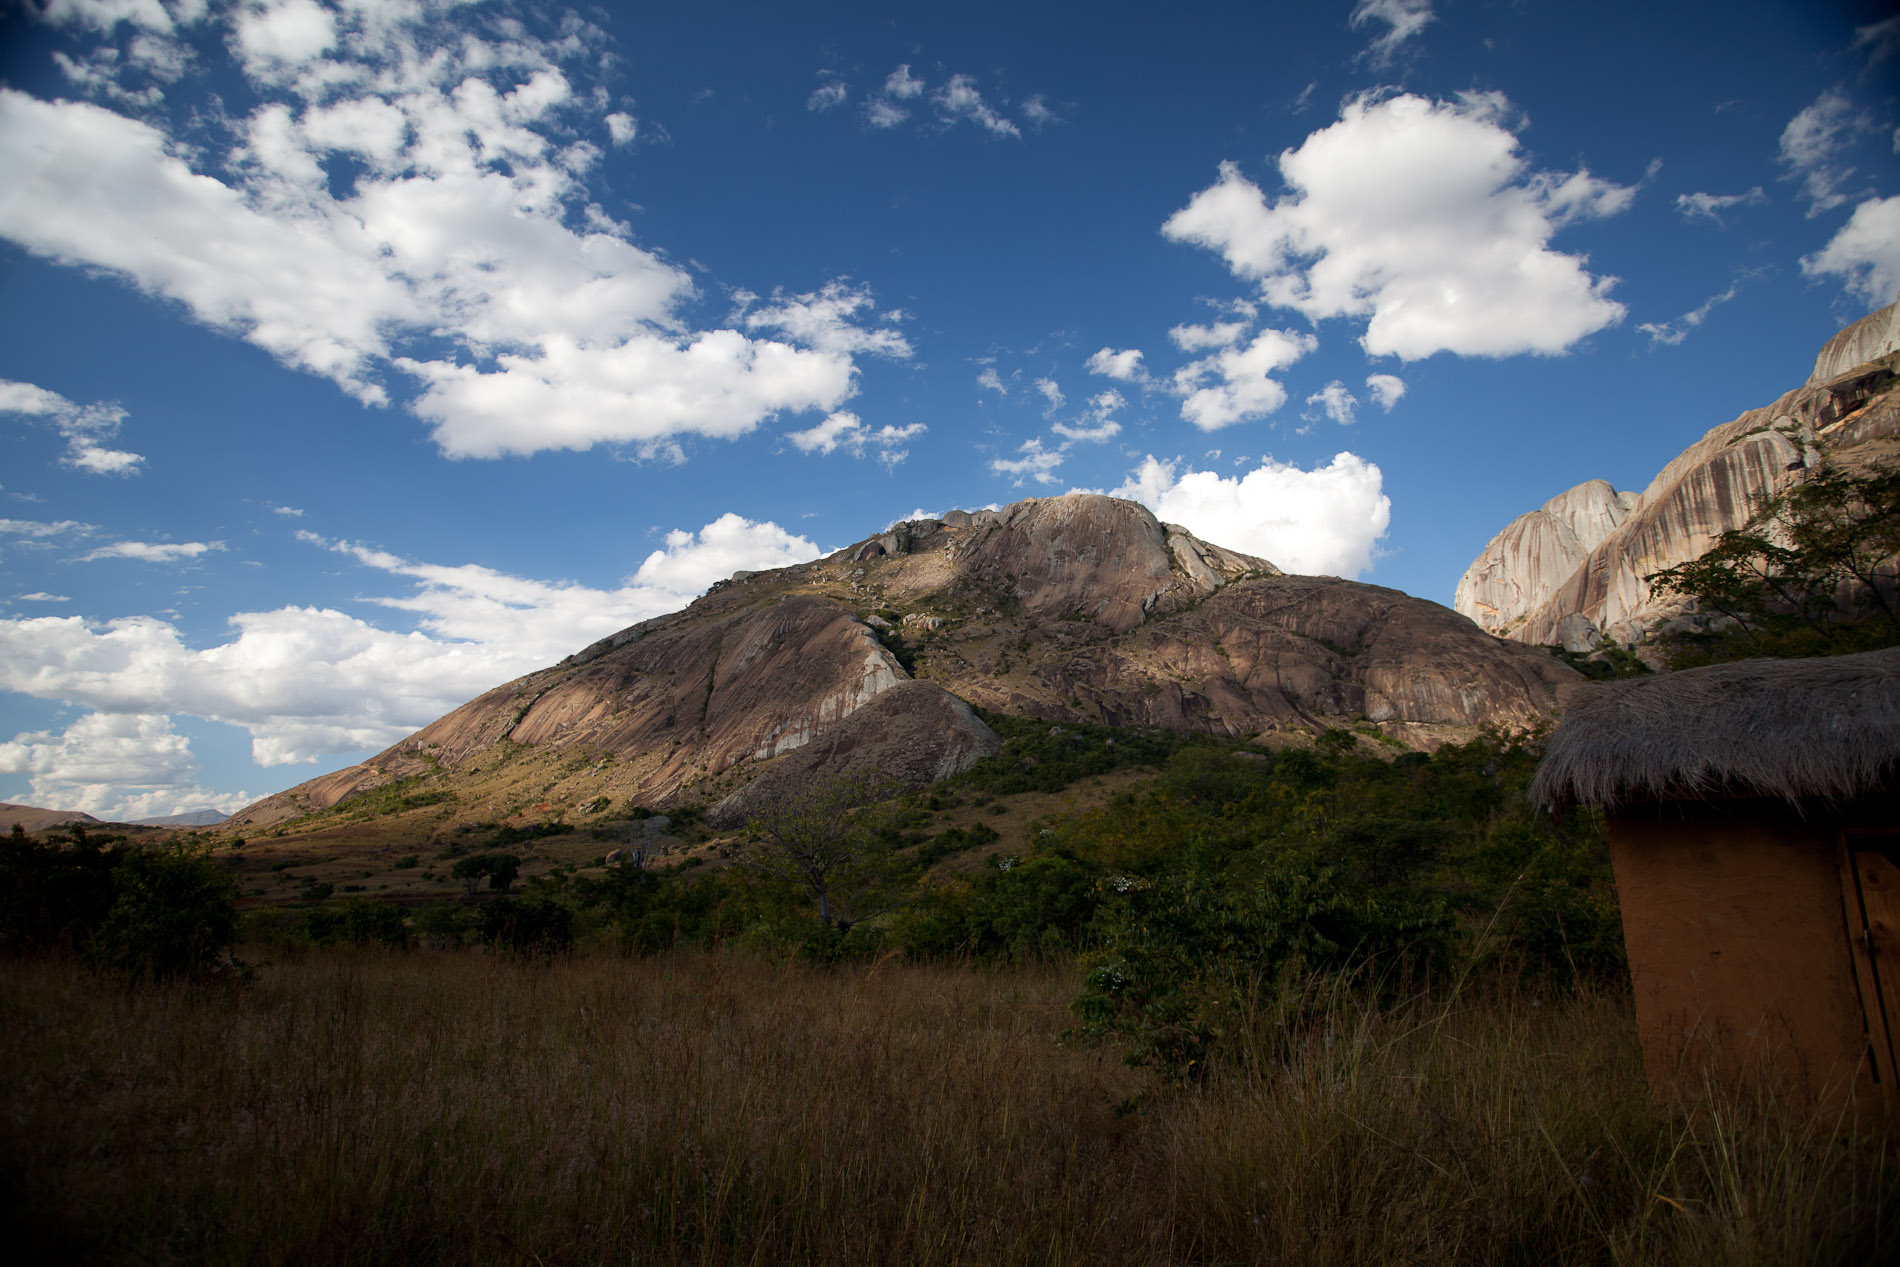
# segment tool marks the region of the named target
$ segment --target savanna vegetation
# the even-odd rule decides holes
[[[1335,730],[1313,748],[1274,752],[1173,734],[996,719],[1004,751],[925,794],[879,800],[871,782],[810,787],[817,835],[762,811],[753,830],[697,864],[632,862],[518,878],[500,854],[466,869],[485,891],[411,907],[359,896],[237,913],[217,856],[16,835],[0,859],[6,964],[0,976],[0,1210],[29,1256],[46,1261],[533,1262],[1754,1263],[1873,1261],[1899,1247],[1900,1161],[1866,1128],[1711,1084],[1696,1107],[1656,1106],[1645,1095],[1600,822],[1535,814],[1523,796],[1538,740],[1492,736],[1430,755],[1389,752],[1372,735]],[[1149,770],[1090,808],[1045,816],[1007,850],[981,813],[1015,791],[1122,777]],[[960,826],[932,830],[944,806],[980,811]]]

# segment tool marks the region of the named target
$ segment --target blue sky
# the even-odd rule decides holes
[[[1636,489],[1701,432],[1800,383],[1823,339],[1900,291],[1900,24],[1882,4],[1738,1],[1670,5],[1388,0],[1312,5],[592,5],[574,10],[433,0],[24,0],[0,12],[0,797],[118,817],[238,805],[376,751],[484,689],[690,598],[730,571],[801,561],[912,515],[1087,488],[1134,496],[1217,543],[1446,601],[1471,557],[1512,517],[1589,477]]]

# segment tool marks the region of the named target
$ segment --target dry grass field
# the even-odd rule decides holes
[[[598,954],[534,965],[481,954],[336,949],[263,963],[247,985],[126,987],[58,960],[8,961],[0,975],[0,1206],[17,1263],[1301,1263],[1776,1264],[1892,1261],[1900,1242],[1900,1163],[1878,1138],[1715,1089],[1695,1112],[1662,1112],[1646,1099],[1627,1000],[1593,993],[1548,998],[1500,985],[1378,1010],[1344,992],[1292,1043],[1262,1024],[1205,1083],[1179,1088],[1121,1063],[1117,1049],[1060,1043],[1078,974],[1068,963],[1016,969],[880,965],[820,970],[706,952],[639,960]]]

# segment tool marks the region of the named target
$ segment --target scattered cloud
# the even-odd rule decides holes
[[[616,590],[516,577],[481,566],[416,563],[366,546],[299,532],[299,539],[343,555],[378,573],[411,583],[411,593],[368,597],[362,602],[410,614],[418,628],[395,633],[334,609],[299,607],[235,614],[227,641],[197,650],[173,624],[146,615],[96,624],[74,616],[0,621],[0,688],[109,714],[157,715],[182,713],[243,727],[251,734],[253,758],[262,766],[314,762],[321,756],[383,747],[488,689],[646,618],[679,609],[709,584],[738,570],[765,570],[817,558],[816,545],[773,524],[727,513],[696,532],[676,531]]]
[[[1020,456],[1015,458],[996,458],[991,461],[990,468],[996,474],[1012,476],[1014,485],[1020,486],[1027,478],[1046,484],[1058,483],[1058,478],[1054,473],[1064,459],[1063,449],[1047,450],[1039,438],[1033,438],[1024,442],[1017,451]]]
[[[1551,251],[1549,239],[1567,224],[1620,213],[1636,192],[1588,174],[1530,171],[1505,120],[1509,104],[1498,94],[1469,94],[1449,103],[1406,94],[1392,97],[1360,96],[1342,107],[1340,120],[1279,157],[1280,172],[1290,192],[1273,203],[1233,163],[1222,163],[1218,180],[1163,224],[1166,237],[1219,251],[1236,276],[1257,282],[1266,302],[1316,320],[1342,316],[1367,318],[1362,344],[1369,355],[1420,359],[1444,351],[1465,356],[1560,353],[1587,335],[1623,319],[1625,308],[1607,296],[1615,278],[1591,276],[1582,257]]]
[[[294,518],[301,518],[306,513],[300,508],[285,506],[273,506],[272,511],[277,515]]]
[[[1674,204],[1686,220],[1706,219],[1719,225],[1723,224],[1723,214],[1738,207],[1763,205],[1767,202],[1763,187],[1756,186],[1741,194],[1717,195],[1701,192],[1679,195]]]
[[[1382,473],[1377,466],[1349,452],[1341,452],[1328,465],[1309,471],[1268,459],[1250,473],[1230,478],[1209,471],[1177,470],[1177,462],[1147,457],[1111,495],[1139,501],[1165,521],[1181,524],[1200,537],[1261,557],[1292,573],[1357,577],[1371,566],[1374,548],[1389,528],[1391,503],[1382,491]]]
[[[1350,17],[1349,24],[1355,30],[1375,21],[1387,24],[1388,29],[1357,55],[1375,68],[1384,68],[1390,65],[1406,42],[1418,36],[1434,19],[1430,0],[1359,0]]]
[[[1021,132],[1018,126],[991,107],[977,88],[972,75],[956,74],[930,97],[938,118],[948,127],[967,119],[995,136],[1021,139]]]
[[[1127,401],[1118,390],[1109,389],[1091,398],[1084,416],[1074,424],[1058,422],[1051,427],[1053,431],[1068,443],[1095,443],[1104,442],[1119,434],[1122,428],[1112,416],[1126,407]]]
[[[1802,272],[1809,277],[1838,276],[1849,292],[1865,302],[1870,310],[1895,301],[1900,295],[1900,195],[1883,199],[1871,198],[1859,204],[1850,218],[1822,250],[1801,259]]]
[[[284,0],[239,8],[228,48],[255,108],[226,120],[237,142],[218,152],[98,101],[46,100],[0,88],[0,234],[36,256],[119,277],[146,292],[180,304],[197,322],[256,344],[288,366],[325,377],[368,406],[403,397],[447,456],[472,458],[628,443],[645,452],[678,451],[677,436],[735,437],[782,413],[833,411],[855,392],[857,350],[890,349],[890,331],[871,328],[855,339],[819,322],[827,346],[805,344],[789,323],[777,338],[695,327],[688,314],[699,295],[690,272],[640,244],[593,202],[586,181],[601,153],[586,134],[631,142],[637,123],[587,84],[599,71],[599,32],[571,14],[548,39],[511,20],[490,39],[471,33],[449,7],[348,5],[334,11],[309,0]],[[90,7],[70,0],[45,12],[75,28],[111,29],[136,11],[169,32],[171,11],[135,0]],[[99,449],[86,469],[129,470],[129,456]]]
[[[909,64],[901,64],[887,78],[882,87],[883,95],[893,100],[912,100],[922,95],[926,87],[925,81],[913,75]]]
[[[82,561],[94,561],[110,559],[124,559],[157,564],[167,564],[195,560],[209,553],[225,550],[224,542],[152,543],[124,540],[96,548],[82,557]]]
[[[900,427],[886,425],[874,430],[868,426],[854,413],[839,410],[809,430],[788,433],[787,438],[802,452],[828,455],[841,448],[854,456],[862,457],[868,452],[874,453],[888,469],[900,463],[908,456],[908,449],[900,447],[927,429],[924,423],[915,423]]]
[[[1696,308],[1672,322],[1655,323],[1647,322],[1639,324],[1637,330],[1649,336],[1652,346],[1675,346],[1684,341],[1690,331],[1700,326],[1715,308],[1735,298],[1743,283],[1739,278],[1722,292],[1712,296]]]
[[[1845,157],[1857,134],[1868,129],[1868,121],[1860,116],[1848,96],[1838,86],[1827,90],[1788,123],[1780,139],[1780,160],[1788,168],[1788,178],[1799,180],[1809,204],[1807,215],[1812,218],[1847,202],[1850,196],[1843,188],[1856,172]]]
[[[885,324],[873,327],[860,326],[855,319],[861,313],[875,313],[874,299],[868,286],[852,286],[845,280],[830,282],[819,291],[788,295],[776,290],[767,306],[756,308],[750,306],[757,298],[746,292],[737,292],[740,308],[733,318],[749,330],[778,331],[807,346],[832,354],[868,353],[898,360],[911,358],[913,349],[902,333],[889,323],[895,314],[885,314]]]
[[[1368,376],[1364,383],[1372,395],[1373,400],[1385,410],[1389,412],[1406,393],[1408,387],[1403,380],[1395,375],[1379,373]]]
[[[1024,119],[1033,128],[1037,130],[1063,121],[1048,105],[1043,94],[1035,94],[1024,101],[1020,110]]]
[[[824,112],[842,105],[848,99],[848,87],[842,80],[831,76],[832,72],[819,72],[824,78],[820,85],[809,94],[807,101],[807,109],[816,112]]]
[[[63,603],[72,601],[69,596],[37,591],[16,595],[16,601],[51,602]]]
[[[1246,344],[1227,346],[1176,371],[1172,389],[1183,398],[1181,417],[1208,432],[1241,422],[1264,417],[1280,409],[1288,396],[1282,383],[1270,376],[1317,348],[1317,340],[1311,335],[1267,328]]]
[[[1308,407],[1317,407],[1317,412],[1308,412],[1305,416],[1311,421],[1323,416],[1340,425],[1351,425],[1355,420],[1358,401],[1341,380],[1334,380],[1305,400]]]
[[[1043,377],[1035,380],[1033,386],[1045,397],[1046,405],[1044,411],[1045,419],[1052,417],[1067,401],[1058,384],[1051,378]]]
[[[60,464],[93,474],[126,476],[137,473],[145,459],[139,454],[106,446],[104,442],[116,436],[126,416],[126,410],[115,404],[96,404],[81,406],[52,391],[24,382],[0,380],[0,413],[46,420],[67,442],[67,450]]]
[[[1001,379],[994,365],[984,367],[978,376],[977,380],[979,387],[996,391],[1000,395],[1006,396],[1010,393],[1007,386]]]
[[[1230,346],[1249,330],[1252,324],[1252,314],[1247,314],[1244,319],[1232,322],[1222,322],[1205,325],[1182,324],[1174,327],[1169,330],[1170,339],[1183,351],[1194,352],[1212,348]]]
[[[1865,50],[1869,66],[1877,65],[1900,52],[1900,16],[1895,16],[1856,29],[1849,48],[1858,51]]]
[[[1104,347],[1089,357],[1085,367],[1092,373],[1125,382],[1144,383],[1149,377],[1142,363],[1143,353],[1136,349],[1117,350]]]
[[[35,521],[0,518],[0,534],[21,537],[36,541],[44,541],[69,534],[85,534],[94,530],[92,525],[70,520],[50,521]]]

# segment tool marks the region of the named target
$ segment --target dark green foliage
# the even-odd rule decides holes
[[[473,895],[485,877],[492,892],[507,892],[519,874],[521,858],[512,854],[481,854],[462,858],[455,862],[450,871],[451,878],[461,880],[469,894]]]
[[[932,837],[916,846],[915,856],[918,866],[926,868],[950,856],[994,843],[1001,838],[999,833],[989,825],[979,822],[967,828],[953,828]]]
[[[1001,796],[1029,791],[1055,792],[1085,778],[1128,767],[1159,766],[1178,750],[1211,742],[1205,738],[1152,727],[1115,728],[1080,722],[1052,723],[1035,719],[1014,717],[978,710],[980,716],[1003,740],[1000,751],[946,782],[948,788],[978,790]]]
[[[558,901],[544,897],[523,899],[503,898],[481,906],[476,919],[476,928],[481,941],[491,949],[521,956],[547,957],[571,950],[574,934],[572,910]]]
[[[52,840],[36,840],[17,829],[0,846],[0,949],[13,953],[79,949],[88,943],[116,900],[112,874],[124,850],[117,848],[108,852],[95,841],[66,846]]]
[[[349,897],[338,905],[314,907],[305,913],[305,924],[309,941],[316,945],[344,943],[358,945],[378,944],[394,949],[406,949],[410,942],[410,934],[402,908],[391,902]]]
[[[1900,552],[1900,466],[1887,462],[1858,475],[1825,465],[1767,502],[1745,527],[1723,533],[1702,557],[1647,576],[1654,593],[1694,598],[1701,614],[1715,618],[1702,627],[1665,633],[1659,640],[1672,668],[1765,656],[1794,657],[1850,653],[1900,644],[1900,608],[1892,559]]]
[[[554,821],[530,824],[523,826],[504,826],[494,831],[489,843],[491,847],[499,847],[521,843],[556,835],[570,833],[574,830],[572,826],[563,822]]]
[[[1561,646],[1550,645],[1543,648],[1566,664],[1594,680],[1604,681],[1651,675],[1653,671],[1631,650],[1612,640],[1603,640],[1589,652],[1573,652]]]
[[[130,849],[117,837],[90,837],[76,824],[68,846],[15,833],[0,844],[0,948],[12,953],[75,952],[97,966],[137,979],[216,976],[238,967],[230,952],[237,936],[236,885],[199,847],[182,845]]]
[[[238,933],[237,884],[201,852],[179,847],[124,850],[112,872],[114,900],[87,951],[94,962],[135,980],[180,977],[201,978],[222,975],[238,968],[231,952]]]

